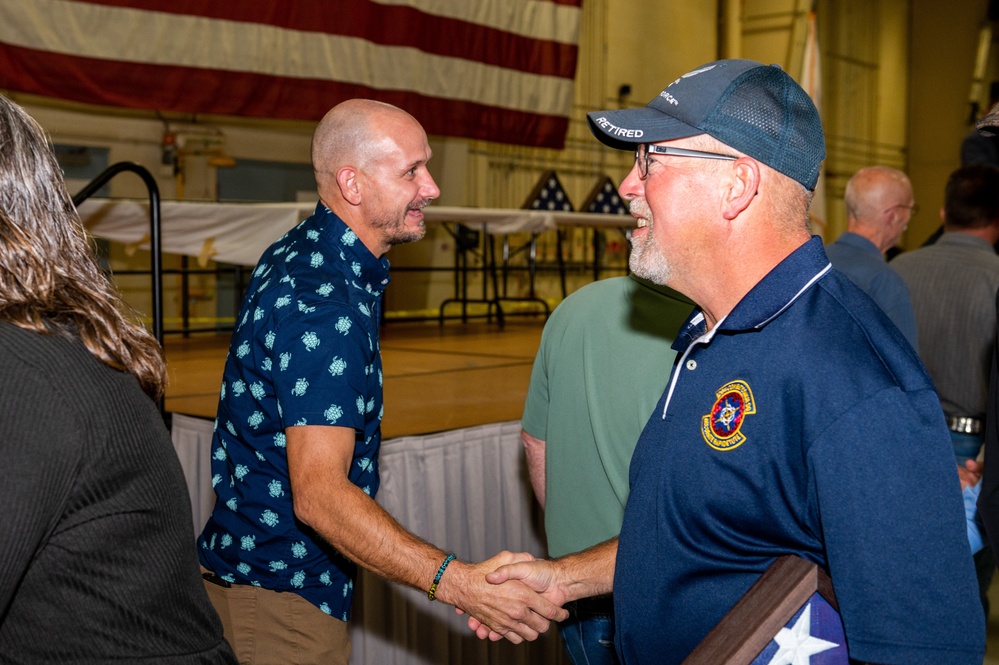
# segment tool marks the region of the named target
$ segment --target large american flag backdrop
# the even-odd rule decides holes
[[[354,97],[373,98],[398,105],[415,115],[430,134],[481,139],[520,145],[561,148],[564,144],[572,102],[582,0],[30,0],[0,0],[0,88],[96,105],[175,112],[316,121],[337,102]]]

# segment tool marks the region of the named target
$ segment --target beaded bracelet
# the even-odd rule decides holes
[[[430,587],[428,593],[428,597],[430,601],[434,601],[436,598],[436,592],[439,583],[448,565],[455,559],[455,553],[449,553],[440,566]]]

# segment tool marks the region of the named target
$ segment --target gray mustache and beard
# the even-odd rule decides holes
[[[630,238],[632,249],[629,261],[631,273],[660,285],[666,285],[671,277],[671,269],[661,247],[657,244],[653,234],[653,222],[651,212],[645,199],[634,199],[628,204],[632,214],[646,221],[646,232],[638,239]]]

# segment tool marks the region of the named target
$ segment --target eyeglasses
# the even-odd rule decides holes
[[[635,159],[639,169],[639,174],[642,181],[648,177],[650,158],[652,154],[721,160],[734,160],[738,158],[731,155],[680,148],[664,146],[646,143],[642,143],[637,146],[635,153]]]
[[[919,209],[919,205],[915,203],[911,205],[903,204],[898,204],[891,206],[883,212],[887,213],[897,208],[904,208],[910,210],[910,217],[918,214]]]

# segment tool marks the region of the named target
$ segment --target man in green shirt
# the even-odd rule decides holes
[[[635,444],[666,385],[675,356],[671,345],[676,333],[694,307],[688,299],[669,288],[630,276],[607,279],[590,284],[565,299],[547,321],[535,362],[522,420],[522,439],[526,449],[532,487],[544,510],[549,555],[555,557],[585,549],[619,534],[629,489],[628,469]],[[576,664],[616,663],[613,639],[613,605],[610,595],[569,603],[570,618],[559,626],[568,654]]]

